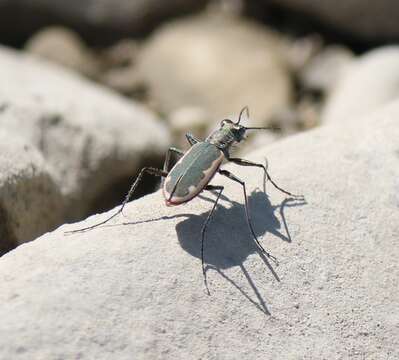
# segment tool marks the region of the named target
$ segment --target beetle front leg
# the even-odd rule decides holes
[[[155,176],[159,176],[166,177],[168,173],[165,171],[160,169],[149,167],[144,167],[140,172],[136,179],[131,186],[128,193],[125,198],[117,212],[103,221],[91,226],[83,228],[77,230],[67,231],[64,233],[70,233],[83,232],[97,227],[106,223],[118,215],[122,212],[125,206],[141,181],[145,173],[147,173]]]
[[[242,186],[243,190],[245,205],[245,210],[246,218],[248,225],[248,226],[257,246],[266,256],[272,260],[278,265],[277,259],[264,249],[262,245],[260,243],[254,231],[250,215],[249,210],[247,195],[245,182],[240,179],[228,171],[226,170],[219,170],[220,174],[227,177],[232,180],[239,183]]]
[[[284,193],[290,196],[295,197],[302,197],[302,195],[296,195],[289,192],[283,189],[276,184],[272,179],[269,174],[265,165],[247,160],[239,158],[228,158],[228,160],[238,165],[243,166],[249,166],[262,168],[266,177],[267,177],[268,181],[270,181],[275,188]]]

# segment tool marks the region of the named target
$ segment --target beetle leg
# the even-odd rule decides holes
[[[208,185],[203,189],[211,191],[214,190],[219,190],[216,200],[201,229],[201,255],[202,269],[204,281],[204,284],[206,288],[208,295],[210,295],[210,294],[207,282],[206,275],[204,257],[204,249],[205,235],[207,227],[208,224],[215,210],[221,195],[225,187],[221,186]]]
[[[245,209],[246,219],[251,233],[254,239],[256,244],[261,251],[269,258],[275,262],[277,266],[278,264],[277,259],[264,249],[260,243],[256,235],[252,225],[252,221],[251,220],[249,211],[247,195],[245,182],[238,178],[227,170],[219,170],[219,173],[238,183],[242,186],[244,195],[245,205]]]
[[[118,215],[122,212],[125,206],[136,189],[138,185],[142,179],[145,173],[152,174],[152,175],[165,177],[167,176],[167,172],[163,170],[155,168],[149,167],[144,167],[140,172],[136,179],[131,186],[129,191],[117,212],[105,220],[98,223],[94,225],[79,229],[65,232],[66,233],[70,233],[83,232],[97,227],[106,223]]]
[[[295,197],[302,197],[302,195],[296,195],[289,192],[283,189],[276,184],[272,179],[269,174],[265,165],[249,161],[244,159],[238,158],[228,158],[228,160],[238,165],[245,166],[250,166],[262,168],[266,177],[268,181],[270,181],[275,188],[284,193],[290,196]]]
[[[195,143],[201,142],[201,140],[197,138],[192,134],[190,133],[186,133],[185,135],[187,140],[192,147]]]
[[[163,169],[164,172],[169,172],[170,168],[171,157],[171,153],[174,153],[179,155],[183,155],[184,153],[183,151],[174,147],[170,147],[167,152],[165,158]],[[163,186],[164,178],[162,176],[161,187]]]

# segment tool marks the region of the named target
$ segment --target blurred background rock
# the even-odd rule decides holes
[[[160,166],[166,149],[172,144],[188,148],[183,136],[188,130],[203,139],[224,117],[234,117],[245,104],[250,107],[250,123],[255,126],[270,126],[276,129],[251,135],[238,151],[242,154],[291,134],[313,128],[325,123],[351,121],[352,117],[368,113],[398,97],[399,51],[393,43],[399,39],[399,3],[393,0],[349,0],[344,2],[307,0],[174,0],[170,1],[148,0],[0,0],[0,88],[0,130],[7,134],[7,149],[0,156],[0,222],[1,248],[7,249],[29,240],[65,221],[77,220],[112,207],[122,200],[132,180],[142,165]],[[25,226],[22,220],[34,212],[30,206],[14,208],[9,192],[14,185],[15,173],[24,174],[35,184],[43,179],[40,195],[44,193],[40,209],[40,226]],[[21,164],[9,171],[9,152],[18,151],[24,142],[30,150],[21,157]],[[157,184],[148,180],[140,194],[153,191]],[[33,187],[20,185],[18,192],[32,191]],[[31,166],[40,170],[32,172],[20,170]],[[41,211],[56,202],[51,211]],[[31,153],[33,166],[26,158]]]

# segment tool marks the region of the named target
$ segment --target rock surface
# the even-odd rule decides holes
[[[4,48],[0,48],[0,104],[3,110],[0,116],[0,127],[24,137],[39,149],[50,166],[56,181],[66,202],[66,215],[71,219],[81,218],[97,207],[98,203],[112,193],[121,181],[129,183],[131,179],[145,163],[161,162],[170,141],[169,133],[164,125],[159,122],[154,115],[138,104],[121,97],[70,72],[48,63]]]
[[[267,155],[271,175],[283,188],[306,195],[306,203],[286,199],[268,183],[268,198],[255,188],[261,186],[262,172],[232,165],[228,167],[247,182],[254,226],[260,240],[280,261],[278,268],[259,256],[246,226],[240,186],[218,175],[213,182],[226,185],[225,194],[231,201],[223,200],[208,228],[205,252],[211,296],[205,295],[200,264],[200,227],[212,205],[205,199],[197,198],[185,206],[166,208],[159,192],[128,204],[124,217],[118,217],[110,225],[84,233],[65,236],[63,231],[75,229],[103,220],[108,214],[94,216],[79,224],[67,225],[7,254],[0,259],[0,359],[58,358],[177,359],[277,359],[284,353],[284,359],[399,359],[398,265],[399,207],[399,125],[399,102],[372,117],[348,126],[328,126],[272,144],[249,157],[260,162]]]
[[[179,145],[181,149],[186,149],[190,146],[185,136],[188,132],[200,139],[205,139],[211,132],[209,128],[210,120],[210,116],[204,109],[197,107],[183,107],[171,113],[168,119],[168,122],[172,130],[173,136],[174,134],[175,143]]]
[[[101,73],[97,74],[96,80],[117,91],[133,98],[143,100],[146,96],[146,89],[140,76],[136,68],[136,60],[140,49],[139,42],[132,39],[123,39],[112,46],[100,52],[102,63]]]
[[[202,8],[206,2],[205,0],[172,0],[165,2],[157,0],[74,0],[69,1],[55,0],[21,0],[17,1],[11,0],[0,0],[0,40],[15,41],[22,41],[40,28],[50,25],[57,24],[66,26],[78,31],[87,39],[102,43],[112,40],[118,39],[122,36],[142,34],[150,30],[161,21],[167,18]]]
[[[263,0],[262,2],[269,6],[271,1],[275,3],[279,6],[285,6],[292,10],[301,12],[331,28],[351,35],[363,40],[373,41],[390,40],[399,38],[399,25],[397,20],[399,16],[399,3],[395,0],[373,0],[369,1],[359,0],[351,0],[339,1],[323,0],[319,1],[309,0]]]
[[[59,189],[47,168],[46,162],[34,146],[12,134],[0,129],[0,255],[13,248],[17,245],[35,238],[47,231],[53,230],[58,225],[62,224],[64,205]]]
[[[303,86],[307,89],[319,91],[323,93],[329,93],[333,89],[341,75],[345,70],[354,60],[354,54],[348,49],[342,46],[334,45],[328,46],[310,60],[299,74],[299,78]]]
[[[377,110],[392,101],[398,98],[399,94],[399,47],[395,46],[390,46],[376,49],[364,55],[347,67],[333,89],[327,100],[325,107],[322,113],[322,122],[326,123],[337,122],[347,122],[362,118],[362,116]]]
[[[271,131],[259,131],[261,132],[256,132],[248,135],[246,141],[237,145],[237,155],[244,158],[250,153],[257,149],[264,147],[273,143],[279,140],[280,136],[276,134]]]
[[[211,114],[210,120],[220,120],[232,112],[237,112],[246,105],[250,107],[252,117],[260,124],[266,123],[274,113],[286,107],[291,102],[292,84],[283,57],[283,41],[274,33],[252,23],[234,18],[217,16],[200,16],[187,18],[162,26],[145,45],[138,61],[138,68],[144,81],[148,83],[150,95],[161,112],[171,113],[183,105],[203,108]]]
[[[94,77],[99,71],[99,65],[89,49],[76,32],[66,28],[60,27],[47,27],[30,38],[25,46],[25,50],[35,55],[72,69],[79,73],[81,73],[90,77]]]

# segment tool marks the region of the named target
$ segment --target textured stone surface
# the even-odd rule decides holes
[[[307,15],[316,20],[331,28],[351,35],[364,40],[374,40],[399,39],[399,25],[397,20],[399,16],[399,3],[395,0],[371,0],[367,1],[361,0],[347,0],[343,1],[323,0],[263,0],[264,3],[268,3],[273,2],[280,6],[284,6]]]
[[[169,24],[159,29],[145,45],[139,58],[138,67],[144,81],[148,83],[150,96],[161,111],[169,113],[185,106],[201,107],[210,113],[210,121],[222,119],[231,112],[237,112],[247,104],[250,108],[253,119],[259,123],[267,123],[271,116],[287,106],[291,101],[292,84],[283,57],[283,41],[274,33],[252,23],[234,18],[215,16],[200,16],[187,18]]]
[[[399,102],[367,120],[342,126],[329,126],[276,143],[249,157],[260,162],[267,155],[269,162],[269,170],[275,181],[287,189],[305,195],[306,204],[286,199],[268,184],[268,197],[255,189],[261,185],[261,172],[232,165],[228,168],[247,181],[255,230],[261,241],[280,261],[280,265],[268,267],[257,253],[244,219],[240,186],[216,176],[213,183],[226,184],[225,194],[232,200],[222,201],[210,225],[205,251],[211,297],[204,293],[200,263],[200,227],[212,205],[199,197],[185,206],[165,208],[160,191],[127,205],[125,217],[117,217],[111,225],[84,233],[65,236],[62,231],[75,229],[103,220],[108,214],[94,216],[79,224],[67,225],[9,253],[0,259],[0,357],[6,359],[54,358],[181,359],[279,359],[337,359],[395,359],[399,357],[398,267],[399,205],[399,125]]]
[[[253,131],[252,134],[248,134],[245,142],[240,143],[237,147],[237,153],[241,156],[245,156],[257,149],[264,147],[271,144],[279,139],[278,135],[270,131]]]
[[[399,94],[399,47],[392,46],[390,47],[385,47],[374,50],[364,55],[347,67],[335,85],[327,101],[322,114],[322,122],[346,122],[355,120],[376,110],[398,98]]]
[[[0,255],[19,244],[33,239],[47,231],[52,230],[58,225],[62,223],[64,204],[59,190],[47,168],[46,162],[34,146],[15,135],[0,129]]]
[[[79,218],[93,209],[118,187],[118,182],[128,182],[145,163],[161,162],[171,139],[166,127],[157,120],[154,115],[138,104],[121,97],[70,72],[48,63],[0,47],[0,105],[3,110],[0,116],[0,127],[5,128],[24,137],[39,149],[51,167],[54,177],[65,199],[69,218]]]
[[[157,0],[72,0],[68,1],[56,0],[21,0],[17,1],[11,0],[0,0],[0,40],[15,41],[24,40],[34,32],[42,27],[55,24],[65,25],[78,31],[86,38],[101,43],[120,38],[121,36],[141,34],[150,30],[162,20],[172,16],[199,9],[207,2],[203,0],[172,0],[165,2]]]

